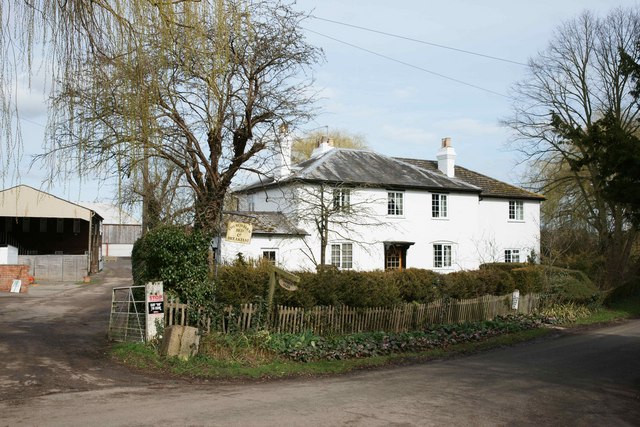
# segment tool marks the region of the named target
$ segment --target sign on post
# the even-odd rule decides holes
[[[146,329],[146,341],[154,339],[157,334],[157,323],[164,324],[164,306],[163,281],[151,282],[145,285],[145,307]]]
[[[229,222],[227,226],[226,241],[244,244],[249,244],[251,240],[252,232],[252,224],[247,223],[235,222]]]
[[[510,307],[514,310],[518,310],[519,302],[519,290],[516,289],[513,293],[512,296],[512,307]]]

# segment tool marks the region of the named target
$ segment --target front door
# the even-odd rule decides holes
[[[407,246],[398,245],[394,244],[386,244],[385,247],[385,270],[402,270],[406,268],[406,258]]]

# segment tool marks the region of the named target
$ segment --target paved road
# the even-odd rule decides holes
[[[640,319],[609,327],[562,334],[545,340],[454,359],[352,374],[344,377],[288,380],[250,384],[191,384],[123,374],[127,371],[110,365],[98,355],[87,351],[82,336],[71,339],[79,348],[56,354],[54,358],[62,360],[76,351],[84,352],[82,364],[64,363],[63,375],[88,373],[97,381],[78,381],[76,389],[52,390],[43,395],[24,393],[16,400],[5,397],[0,401],[0,425],[133,425],[137,426],[156,425],[359,425],[373,426],[402,425],[519,425],[640,426]],[[6,381],[6,371],[11,368],[4,365],[0,370],[1,381]],[[15,390],[34,388],[26,384],[15,383]],[[0,344],[11,333],[3,329]],[[25,355],[27,359],[45,357],[38,354]],[[35,344],[25,349],[37,351],[39,347]],[[25,323],[32,317],[23,313]],[[88,361],[97,356],[94,366]]]

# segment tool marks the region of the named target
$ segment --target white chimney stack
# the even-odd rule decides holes
[[[437,154],[438,168],[439,170],[449,177],[453,178],[455,174],[455,164],[456,154],[454,149],[451,145],[451,137],[447,137],[442,139],[442,145],[440,149]]]
[[[276,155],[275,162],[275,166],[273,173],[275,179],[281,179],[291,174],[291,157],[293,140],[285,124],[280,128],[281,134],[279,147],[279,151]]]
[[[333,140],[332,138],[324,137],[322,137],[317,146],[313,151],[311,155],[311,158],[315,158],[333,149],[333,144],[334,146]]]

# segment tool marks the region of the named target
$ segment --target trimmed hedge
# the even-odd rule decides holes
[[[523,263],[495,263],[482,265],[479,270],[439,274],[429,270],[409,269],[402,271],[374,271],[370,272],[340,271],[334,268],[325,268],[316,273],[308,272],[297,273],[301,279],[296,292],[289,292],[277,286],[274,299],[274,304],[307,307],[345,304],[354,307],[387,307],[410,302],[425,303],[444,297],[459,299],[473,298],[485,295],[504,295],[518,288],[522,294],[545,293],[552,302],[588,304],[600,302],[600,292],[583,272]],[[134,245],[132,260],[134,280],[136,284],[159,280],[164,281],[166,291],[175,293],[181,300],[203,305],[214,300],[218,303],[234,305],[264,300],[268,293],[269,264],[265,262],[254,263],[238,259],[234,264],[220,266],[216,280],[212,282],[208,274],[208,251],[210,239],[198,232],[190,232],[178,227],[161,227],[148,233]]]

